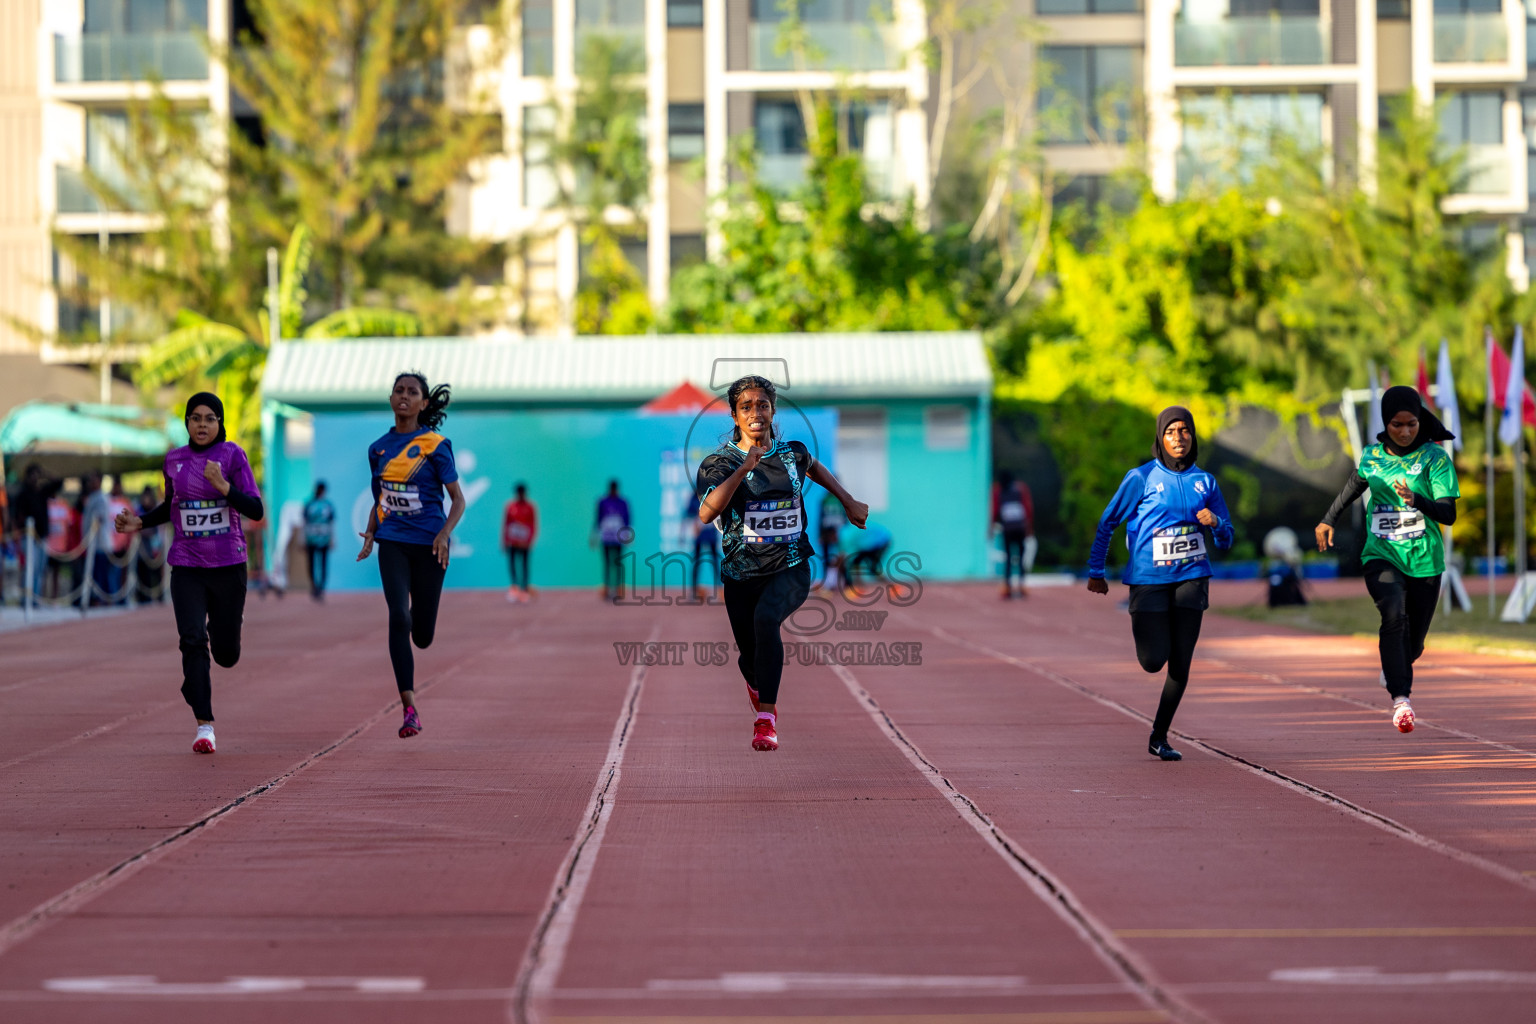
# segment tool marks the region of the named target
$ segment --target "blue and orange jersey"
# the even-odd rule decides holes
[[[430,545],[447,521],[443,501],[444,487],[458,479],[451,443],[447,438],[431,430],[423,429],[407,435],[390,430],[370,445],[368,453],[377,520],[376,539]]]

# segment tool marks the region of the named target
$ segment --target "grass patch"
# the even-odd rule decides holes
[[[1442,607],[1432,622],[1429,642],[1437,647],[1476,652],[1536,657],[1536,627],[1529,623],[1506,623],[1488,615],[1486,601],[1473,598],[1474,609],[1471,613],[1455,612],[1447,615]],[[1320,633],[1352,635],[1375,640],[1380,626],[1379,614],[1367,595],[1354,598],[1320,601],[1301,607],[1269,608],[1262,604],[1220,609],[1220,613],[1260,623],[1279,625]],[[1501,612],[1504,598],[1500,598],[1499,607]]]

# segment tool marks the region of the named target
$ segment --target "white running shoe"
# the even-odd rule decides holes
[[[1408,698],[1398,698],[1393,705],[1392,722],[1399,732],[1406,733],[1413,731],[1415,723],[1414,713]]]
[[[216,746],[214,728],[212,724],[200,724],[197,728],[197,732],[193,747],[194,753],[201,753],[210,754],[215,752]]]

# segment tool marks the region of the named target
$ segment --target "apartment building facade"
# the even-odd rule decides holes
[[[1144,117],[1145,160],[1155,193],[1168,200],[1203,177],[1230,171],[1233,143],[1258,158],[1279,130],[1328,149],[1335,175],[1362,174],[1367,185],[1377,132],[1391,115],[1394,99],[1409,93],[1442,101],[1441,140],[1466,152],[1469,171],[1462,192],[1447,199],[1446,210],[1475,218],[1469,244],[1505,244],[1509,276],[1523,288],[1529,281],[1528,260],[1536,263],[1536,221],[1531,218],[1536,152],[1536,47],[1536,20],[1515,0],[1032,0],[1045,35],[1033,55],[1051,67],[1045,101],[1066,94],[1087,113],[1076,135],[1058,131],[1046,141],[1051,165],[1074,177],[1073,193],[1093,196],[1111,173],[1136,156],[1117,137],[1090,137],[1103,94],[1114,89],[1139,89]]]
[[[629,224],[628,253],[655,304],[665,302],[673,269],[704,258],[715,243],[709,236],[710,203],[721,201],[733,179],[732,140],[752,132],[761,180],[785,188],[803,179],[808,161],[799,98],[815,93],[834,97],[852,145],[863,153],[875,194],[927,201],[927,72],[918,50],[926,35],[922,0],[812,0],[801,8],[802,45],[790,47],[779,0],[523,0],[491,89],[505,125],[505,153],[487,159],[457,207],[455,228],[483,237],[512,240],[517,250],[507,269],[516,296],[510,315],[517,329],[530,333],[569,333],[583,259],[579,230],[557,199],[559,170],[550,163],[547,138],[576,94],[591,39],[603,37],[629,46],[633,85],[645,92],[648,181],[646,198],[639,211],[610,210],[610,219]]]

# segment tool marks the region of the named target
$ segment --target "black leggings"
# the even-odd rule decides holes
[[[381,540],[377,542],[380,575],[389,612],[389,650],[398,691],[414,690],[414,662],[411,643],[424,650],[432,644],[445,572],[430,545]]]
[[[602,548],[603,560],[603,586],[605,594],[612,596],[622,596],[624,579],[623,545],[604,543]]]
[[[520,587],[526,590],[529,586],[529,548],[508,547],[510,584],[514,588]]]
[[[1138,661],[1146,672],[1155,673],[1167,666],[1167,675],[1150,739],[1154,742],[1166,741],[1169,728],[1185,691],[1208,597],[1208,580],[1201,579],[1170,585],[1132,587],[1130,611]]]
[[[329,546],[306,545],[308,560],[308,569],[311,580],[311,591],[313,596],[320,596],[324,590],[328,574],[328,560]]]
[[[241,630],[247,587],[246,565],[239,564],[212,568],[176,566],[171,569],[170,590],[179,637],[184,680],[180,690],[199,721],[212,722],[210,648],[212,660],[225,669],[233,667],[240,658]]]
[[[796,566],[767,575],[738,580],[727,578],[722,581],[725,604],[736,644],[739,650],[738,665],[747,683],[758,692],[759,703],[776,705],[784,661],[784,649],[779,627],[805,602],[809,592],[810,577],[808,561],[802,561]]]
[[[1381,615],[1379,646],[1381,667],[1387,681],[1387,689],[1393,698],[1407,698],[1411,692],[1414,662],[1423,654],[1427,634],[1439,600],[1441,577],[1409,577],[1384,559],[1370,559],[1363,564],[1363,573],[1368,590]]]
[[[1025,574],[1024,553],[1026,533],[1003,531],[1003,543],[1005,558],[1005,570],[1004,575],[1005,583],[1009,581],[1016,575],[1022,580]]]

